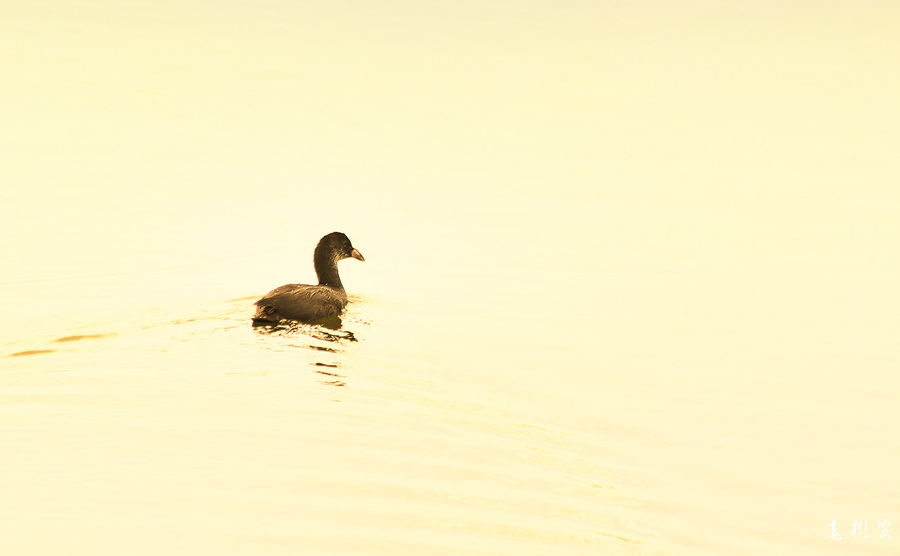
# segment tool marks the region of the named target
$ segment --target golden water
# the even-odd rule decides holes
[[[885,2],[284,2],[53,2],[6,6],[0,25],[3,124],[0,128],[0,545],[4,554],[691,554],[894,554],[900,547],[900,378],[900,260],[900,43],[898,6]],[[344,261],[340,270],[352,300],[338,334],[307,327],[269,333],[249,327],[252,301],[279,284],[314,280],[310,255],[317,239],[332,230],[345,231],[368,262]]]

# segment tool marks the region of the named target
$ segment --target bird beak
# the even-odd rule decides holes
[[[365,262],[365,260],[363,256],[358,250],[354,248],[351,254],[352,258]]]

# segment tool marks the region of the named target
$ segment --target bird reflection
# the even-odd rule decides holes
[[[344,387],[347,385],[345,381],[346,377],[347,376],[336,373],[318,369],[315,372],[328,377],[331,377],[331,380],[321,380],[320,383],[324,385]],[[319,366],[337,368],[340,366],[318,362],[314,365]]]
[[[341,322],[339,317],[335,317],[327,322],[318,322],[314,324],[307,324],[294,321],[282,321],[276,324],[259,324],[254,322],[253,327],[255,333],[262,335],[288,335],[303,334],[320,340],[332,342],[349,341],[355,342],[357,340],[353,332],[346,330],[341,330]]]
[[[329,360],[313,360],[309,363],[317,368],[315,372],[325,376],[329,380],[320,380],[321,384],[332,386],[346,386],[346,376],[333,371],[323,369],[341,369],[341,363],[334,358],[339,358],[344,351],[342,345],[347,342],[357,342],[354,332],[340,329],[341,324],[339,318],[335,317],[328,323],[321,322],[314,324],[308,324],[291,321],[282,321],[276,324],[254,324],[254,333],[260,336],[277,337],[292,341],[285,347],[296,348],[302,348],[315,352],[321,356],[330,355]],[[305,338],[328,343],[321,345],[306,342],[294,344],[293,340]]]
[[[275,323],[253,319],[252,326],[256,329],[261,329],[280,330],[306,326],[318,326],[337,331],[341,329],[343,323],[340,316],[335,315],[333,316],[325,317],[309,323],[302,323],[298,321],[285,320]]]

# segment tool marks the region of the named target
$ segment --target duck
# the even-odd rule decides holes
[[[286,320],[312,324],[337,317],[347,305],[348,297],[341,281],[338,269],[338,261],[350,258],[365,262],[365,258],[352,244],[349,238],[343,232],[333,232],[322,237],[314,249],[313,264],[318,280],[318,285],[298,284],[288,284],[277,287],[255,302],[256,310],[253,319],[253,325],[275,324]]]

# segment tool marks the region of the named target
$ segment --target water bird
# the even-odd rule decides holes
[[[313,258],[314,267],[318,280],[318,285],[296,284],[287,284],[274,289],[257,301],[253,324],[258,325],[274,324],[286,320],[298,321],[311,324],[335,318],[342,312],[348,301],[348,297],[340,279],[337,262],[350,257],[365,262],[363,255],[353,247],[348,237],[342,232],[333,232],[322,237],[315,248]]]

